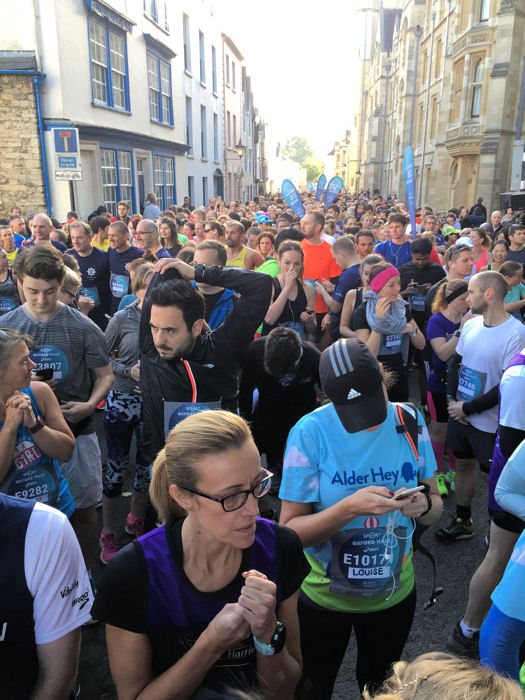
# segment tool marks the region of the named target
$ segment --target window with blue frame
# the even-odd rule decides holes
[[[150,111],[150,116],[151,120],[167,125],[173,126],[173,112],[172,93],[171,70],[170,64],[155,54],[148,51],[147,56],[147,65]]]
[[[167,32],[169,32],[168,14],[167,7],[167,0],[144,0],[144,11],[147,16]]]
[[[160,155],[153,155],[153,162],[154,188],[159,205],[161,209],[166,209],[170,206],[175,203],[175,169],[174,158]]]
[[[129,88],[129,77],[127,57],[127,50],[125,33],[116,27],[97,18],[89,17],[89,27],[92,93],[93,102],[97,105],[124,111],[130,111]]]
[[[120,201],[127,201],[133,211],[134,205],[134,196],[132,162],[132,156],[130,151],[108,148],[100,148],[100,159],[102,180],[103,202],[109,212],[116,215],[117,203]]]

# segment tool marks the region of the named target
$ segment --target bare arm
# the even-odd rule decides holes
[[[326,541],[354,518],[360,515],[382,515],[386,513],[401,509],[404,504],[400,501],[395,501],[391,499],[392,492],[384,487],[371,486],[359,490],[343,499],[334,505],[314,514],[311,503],[301,503],[283,500],[280,518],[280,523],[294,530],[301,540],[303,547],[309,547]]]
[[[425,347],[426,341],[425,337],[422,333],[414,319],[413,318],[409,325],[418,330],[416,335],[410,335],[410,340],[412,344],[416,349],[421,350]],[[412,327],[411,330],[412,333]]]
[[[33,439],[45,455],[62,462],[66,462],[71,458],[75,445],[75,439],[63,416],[55,395],[51,388],[41,382],[32,382],[31,387],[42,413],[46,426],[35,434]],[[35,418],[30,425],[35,425]]]
[[[341,310],[342,306],[341,302],[335,301],[326,290],[324,286],[320,282],[316,282],[316,288],[317,292],[321,295],[327,306],[330,311],[334,313],[338,313]]]
[[[358,340],[360,340],[367,345],[367,346],[376,357],[377,357],[380,347],[381,335],[375,331],[371,331],[365,328],[355,330],[355,334]]]
[[[282,314],[285,306],[288,299],[288,295],[291,290],[294,283],[297,284],[296,278],[298,274],[292,271],[287,273],[284,279],[284,284],[279,295],[274,300],[274,289],[272,284],[272,301],[266,313],[264,320],[268,325],[274,325],[278,320]]]
[[[249,248],[246,254],[245,261],[245,265],[246,269],[254,270],[258,267],[263,264],[264,260],[262,256],[259,252]]]
[[[356,290],[354,289],[348,292],[345,297],[341,313],[340,326],[340,334],[342,337],[353,338],[357,337],[355,332],[350,328],[351,318],[355,306]]]
[[[59,639],[49,643],[36,646],[39,669],[37,682],[29,700],[67,700],[71,697],[71,693],[76,679],[80,646],[80,628],[77,628]]]
[[[270,700],[292,700],[298,682],[302,671],[302,661],[297,610],[299,590],[294,595],[283,601],[277,614],[278,619],[286,626],[286,641],[284,649],[278,654],[271,656],[266,656],[257,653],[257,669],[265,699]]]
[[[446,341],[444,337],[437,337],[430,340],[431,347],[439,359],[445,362],[452,357],[458,344],[459,338],[454,335]]]
[[[103,367],[92,368],[96,377],[89,400],[85,402],[72,402],[62,405],[61,409],[66,419],[73,423],[77,422],[90,415],[95,411],[96,407],[108,394],[113,384],[114,378],[113,371],[109,363]]]

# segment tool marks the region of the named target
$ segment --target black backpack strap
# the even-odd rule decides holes
[[[404,434],[414,454],[417,461],[419,459],[418,444],[418,430],[417,407],[412,403],[394,403],[396,422],[396,431],[401,434]]]

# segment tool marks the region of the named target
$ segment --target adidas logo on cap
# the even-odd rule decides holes
[[[361,397],[361,393],[356,390],[352,388],[351,388],[347,396],[347,400],[355,399],[356,398]]]

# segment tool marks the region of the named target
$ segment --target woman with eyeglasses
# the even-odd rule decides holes
[[[262,690],[265,698],[292,699],[302,669],[297,614],[299,587],[308,570],[298,537],[286,528],[258,517],[257,500],[270,490],[272,474],[261,468],[259,455],[246,422],[236,415],[225,411],[203,411],[185,418],[170,432],[167,443],[154,462],[150,495],[164,525],[123,548],[110,562],[92,611],[96,618],[105,622],[110,667],[120,698],[148,697],[163,700],[168,697],[201,698],[233,697],[233,692]]]
[[[217,220],[213,219],[207,219],[205,223],[205,240],[216,240],[224,244],[225,244],[225,236],[224,227],[222,223]]]

